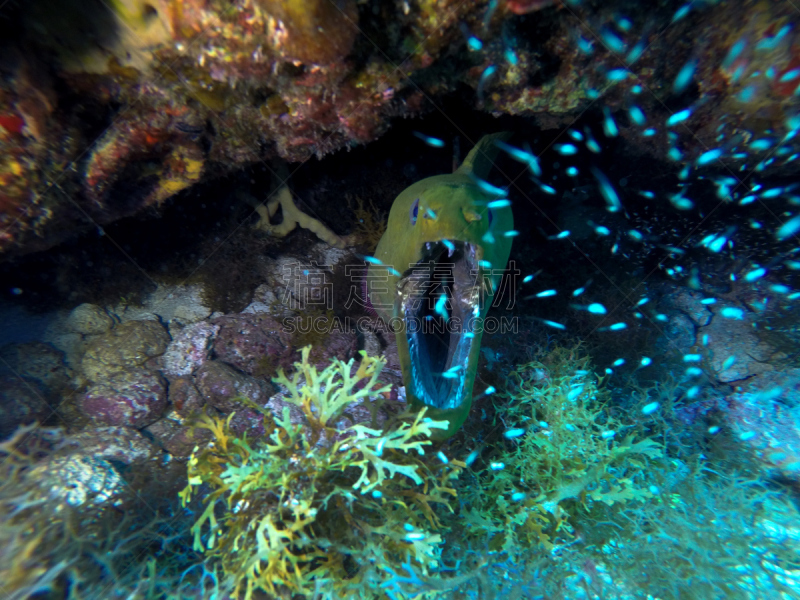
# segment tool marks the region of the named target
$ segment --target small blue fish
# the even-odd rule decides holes
[[[511,47],[507,47],[504,51],[504,56],[507,62],[513,66],[515,66],[518,64],[519,60],[517,55]]]
[[[746,43],[744,39],[740,39],[732,46],[722,63],[723,69],[728,70],[730,69],[746,47]]]
[[[693,58],[684,65],[679,72],[674,81],[672,90],[674,94],[679,94],[686,90],[691,82],[698,64],[698,60]]]
[[[554,149],[560,154],[565,156],[574,155],[578,153],[578,149],[575,145],[571,144],[555,144]]]
[[[447,296],[446,294],[441,294],[437,300],[435,306],[435,310],[445,321],[449,321],[449,316],[446,308]]]
[[[511,202],[507,199],[500,199],[502,200],[497,200],[489,202],[487,206],[494,209],[507,207],[511,206]],[[500,189],[499,187],[494,189]]]
[[[620,15],[615,19],[616,23],[620,30],[626,33],[630,31],[633,25],[632,21],[627,17]]]
[[[413,131],[413,135],[422,140],[426,144],[432,147],[440,148],[445,146],[445,142],[443,140],[429,136],[417,131]]]
[[[646,120],[645,116],[642,110],[637,106],[631,106],[628,110],[631,120],[635,125],[640,126],[645,124]]]
[[[488,195],[499,196],[507,196],[508,192],[504,189],[493,185],[490,183],[475,176],[473,176],[473,180],[478,186],[482,191]]]
[[[768,139],[759,139],[754,141],[749,144],[750,149],[758,151],[762,151],[770,149],[774,144],[774,140]]]
[[[627,45],[624,40],[619,37],[616,33],[607,27],[603,27],[600,32],[600,36],[602,40],[611,51],[617,53],[621,53],[625,51]]]
[[[755,46],[756,50],[772,50],[776,48],[781,40],[791,31],[792,26],[787,24],[782,27],[774,36],[762,38]]]
[[[737,96],[739,100],[745,103],[751,102],[755,96],[757,90],[755,86],[751,85],[741,90]]]
[[[540,181],[536,181],[539,186],[541,190],[550,195],[555,195],[556,193],[556,189]]]
[[[544,324],[548,326],[557,329],[564,330],[567,328],[564,325],[553,321],[542,319],[540,319]]]
[[[744,279],[748,282],[752,282],[757,280],[764,276],[767,272],[765,268],[756,268],[745,275]]]
[[[579,50],[584,54],[589,55],[593,53],[594,47],[594,42],[587,40],[581,36],[579,36],[577,42]]]
[[[504,437],[508,439],[512,439],[524,435],[527,429],[521,428],[512,428],[504,431]]]
[[[484,89],[489,79],[496,73],[497,69],[494,65],[488,65],[481,74],[477,90],[477,94],[478,98],[481,103],[483,102],[483,95]]]
[[[625,58],[625,62],[630,65],[636,62],[642,55],[646,48],[645,40],[640,40],[630,51]]]
[[[495,142],[496,146],[505,152],[515,160],[524,164],[528,165],[535,176],[540,177],[542,173],[538,158],[529,150],[520,149],[510,145],[502,141],[499,140]]]
[[[777,230],[776,235],[778,240],[782,241],[797,233],[800,229],[800,215],[797,215],[786,222]]]
[[[585,144],[588,149],[592,152],[597,154],[601,153],[601,148],[597,142],[592,135],[591,131],[588,127],[584,127],[584,132],[586,136],[586,140]]]
[[[490,0],[487,7],[482,23],[484,31],[488,28],[492,18],[499,4],[499,0]]]
[[[719,158],[722,154],[722,148],[715,148],[707,152],[703,152],[697,160],[697,166],[699,167],[713,162]]]
[[[607,210],[610,212],[618,212],[622,207],[619,197],[608,179],[600,170],[595,167],[591,167],[591,171],[598,182],[600,191],[607,204]]]
[[[617,137],[619,133],[619,130],[611,114],[609,109],[607,107],[603,107],[604,118],[603,125],[603,129],[606,137]]]
[[[627,69],[620,68],[616,69],[613,69],[607,72],[606,77],[609,81],[621,81],[625,80],[628,76],[629,72]]]
[[[671,23],[675,23],[679,21],[689,14],[690,10],[691,12],[692,4],[690,3],[680,7],[673,16]]]
[[[684,121],[690,117],[692,113],[691,109],[684,109],[670,116],[667,121],[667,126],[672,126]]]

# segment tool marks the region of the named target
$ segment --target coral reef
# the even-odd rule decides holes
[[[732,7],[711,1],[694,5],[678,20],[665,4],[656,11],[613,3],[601,6],[578,2],[400,3],[377,6],[346,0],[307,3],[302,10],[283,0],[252,0],[231,6],[187,0],[114,3],[110,10],[70,2],[61,9],[65,21],[55,24],[44,0],[14,7],[21,27],[3,42],[10,58],[0,85],[1,252],[7,255],[46,247],[92,225],[101,225],[156,205],[200,182],[276,156],[296,162],[374,140],[389,128],[392,118],[429,112],[450,94],[493,114],[532,116],[546,129],[570,122],[602,97],[612,115],[631,108],[630,89],[646,85],[653,97],[640,96],[641,110],[659,124],[673,112],[667,109],[679,95],[672,92],[682,62],[694,64],[695,82],[686,93],[698,100],[698,108],[686,123],[692,136],[659,130],[643,138],[640,123],[622,132],[630,147],[662,157],[672,148],[693,159],[717,143],[716,124],[725,120],[724,148],[735,156],[736,148],[753,141],[761,128],[785,133],[796,108],[793,74],[797,62],[791,9],[778,2],[768,7],[754,0]],[[788,165],[794,142],[789,138],[779,158],[763,155],[764,163]],[[767,153],[771,144],[756,144],[754,152]],[[624,61],[626,77],[616,75]]]

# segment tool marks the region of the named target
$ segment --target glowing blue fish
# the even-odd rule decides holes
[[[600,32],[600,36],[603,41],[610,50],[616,53],[621,53],[625,51],[626,45],[625,41],[620,38],[617,34],[607,27],[603,27]]]
[[[794,217],[786,222],[777,230],[776,235],[777,239],[782,241],[795,234],[800,230],[800,215]]]
[[[719,159],[723,155],[723,150],[719,148],[708,151],[702,154],[697,160],[697,165],[700,166],[706,165]]]
[[[680,70],[673,83],[673,93],[680,94],[685,90],[691,82],[698,63],[697,59],[691,59]]]
[[[420,139],[429,146],[439,148],[444,147],[445,143],[443,140],[429,136],[417,131],[414,131],[413,134]]]
[[[637,106],[633,106],[628,109],[631,120],[634,124],[639,126],[644,125],[646,121],[645,115],[641,109]]]
[[[608,179],[599,169],[592,167],[591,171],[595,178],[597,179],[601,195],[603,196],[607,204],[607,210],[610,212],[618,212],[622,207],[619,197]]]
[[[607,137],[615,137],[619,134],[619,130],[608,108],[604,106],[603,111],[604,115],[603,128],[604,132]]]
[[[691,109],[684,109],[670,116],[667,121],[667,126],[672,126],[684,121],[690,117],[692,113]]]
[[[601,153],[601,148],[597,142],[592,135],[588,127],[585,127],[584,130],[586,137],[585,146],[592,152],[597,154]]]

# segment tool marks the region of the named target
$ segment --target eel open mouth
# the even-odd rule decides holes
[[[471,388],[466,378],[471,352],[475,344],[474,323],[481,314],[481,283],[478,279],[479,248],[467,242],[444,240],[424,244],[420,261],[406,271],[398,282],[396,300],[399,304],[396,314],[403,317],[410,358],[410,392],[426,405],[442,409],[452,409],[461,406],[467,399],[466,394]]]

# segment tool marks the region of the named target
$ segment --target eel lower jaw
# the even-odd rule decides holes
[[[397,285],[397,314],[404,319],[404,332],[410,356],[410,372],[407,377],[408,391],[425,405],[441,409],[455,409],[470,401],[472,382],[468,372],[471,358],[476,352],[475,319],[481,316],[481,291],[478,264],[483,251],[480,247],[465,241],[443,240],[424,244],[419,262],[404,273]]]

